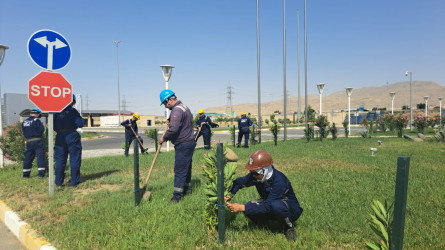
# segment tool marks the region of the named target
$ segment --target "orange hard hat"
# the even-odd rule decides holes
[[[245,166],[246,169],[250,171],[260,169],[269,166],[273,164],[273,160],[270,154],[265,150],[257,150],[252,153],[248,162]]]

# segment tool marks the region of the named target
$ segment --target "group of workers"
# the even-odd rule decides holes
[[[266,150],[258,150],[252,153],[245,167],[249,172],[246,176],[238,178],[233,182],[233,187],[230,192],[232,194],[226,197],[226,204],[230,211],[235,213],[242,212],[255,223],[263,223],[269,220],[278,221],[283,227],[286,238],[290,240],[295,240],[297,236],[293,222],[299,218],[303,210],[299,204],[289,180],[283,173],[275,169],[271,155]],[[168,127],[164,134],[159,140],[160,144],[169,140],[175,147],[174,178],[173,196],[170,201],[176,203],[182,200],[185,195],[191,194],[192,159],[197,140],[202,134],[204,142],[204,149],[210,149],[211,128],[218,127],[201,109],[196,124],[198,131],[194,135],[193,116],[189,108],[179,100],[173,91],[167,89],[160,92],[160,102],[172,112],[166,122]],[[65,178],[65,168],[68,155],[70,156],[71,180],[71,186],[77,186],[80,182],[80,172],[82,148],[80,136],[76,130],[84,126],[84,121],[77,110],[73,106],[77,102],[73,94],[73,102],[61,112],[55,114],[54,121],[54,129],[57,133],[55,145],[55,186],[62,186]],[[23,165],[23,178],[29,178],[33,160],[37,155],[38,177],[45,177],[45,153],[43,139],[44,127],[39,118],[42,112],[38,109],[32,109],[29,118],[22,123],[23,133],[27,141],[26,146],[25,159]],[[140,117],[139,113],[134,113],[132,118],[121,123],[126,129],[126,137],[129,143],[137,138],[142,152],[148,151],[143,146],[143,140],[138,135],[137,121]],[[247,204],[231,203],[232,198],[241,188],[255,186],[261,199],[248,202]],[[239,133],[237,146],[240,147],[242,136],[246,137],[244,147],[248,147],[250,128],[253,123],[243,112],[238,122]]]

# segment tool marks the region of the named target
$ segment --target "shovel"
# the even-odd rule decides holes
[[[202,124],[199,128],[197,133],[195,137],[195,142],[196,142],[200,133],[202,126]]]
[[[131,125],[130,127],[132,131],[136,137],[141,147],[144,148],[142,142],[140,140],[138,135],[137,135]],[[145,149],[141,152],[144,153],[148,151],[148,149]]]
[[[162,144],[160,144],[157,150],[148,173],[147,177],[146,177],[144,185],[142,189],[142,198],[145,200],[149,200],[151,193],[150,191],[146,190],[149,178],[150,178],[154,164],[155,164],[156,160],[162,146]],[[168,126],[167,126],[163,133],[161,137],[163,137],[168,128]]]

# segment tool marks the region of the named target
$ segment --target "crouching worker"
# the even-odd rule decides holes
[[[233,195],[237,193],[239,189],[255,185],[261,199],[249,202],[245,204],[232,203],[228,203],[232,198],[232,196],[226,196],[226,202],[228,207],[232,213],[242,212],[255,223],[260,223],[269,220],[274,220],[280,223],[283,227],[285,236],[289,240],[296,240],[297,234],[293,222],[299,218],[303,210],[300,206],[289,180],[283,173],[275,169],[273,165],[273,161],[269,153],[264,150],[256,150],[250,157],[249,161],[245,167],[251,172],[243,177],[238,178],[233,182],[233,186],[230,192]]]

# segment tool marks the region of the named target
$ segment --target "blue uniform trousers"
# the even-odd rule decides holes
[[[303,210],[295,200],[275,200],[271,202],[271,211],[268,213],[253,213],[248,211],[244,214],[254,222],[259,223],[264,222],[268,220],[275,220],[283,225],[287,225],[287,220],[292,222],[298,219],[302,213]],[[259,202],[263,202],[263,200],[250,201],[254,203]]]
[[[211,134],[210,132],[204,133],[201,131],[200,133],[199,131],[198,140],[201,135],[203,136],[204,148],[204,149],[209,151],[211,143],[210,145]]]
[[[37,155],[38,176],[40,177],[44,177],[45,175],[45,158],[44,144],[43,140],[37,140],[35,141],[30,141],[26,143],[26,150],[24,154],[25,158],[23,162],[23,177],[29,177],[30,175],[33,160]]]
[[[133,135],[132,136],[128,136],[129,140],[128,138],[129,142],[128,140],[128,148],[130,148],[130,146],[134,139],[135,140],[137,141],[135,141],[138,145],[139,143],[139,147],[143,153],[144,149],[141,145],[137,140],[137,138]],[[143,138],[139,136],[139,139],[143,145]]]
[[[60,186],[63,184],[65,176],[65,169],[67,161],[68,153],[70,157],[71,179],[71,185],[75,186],[80,183],[80,169],[81,163],[82,147],[79,133],[74,131],[75,132],[61,132],[56,135],[55,152],[55,159],[56,163],[55,170],[55,185]]]
[[[175,155],[174,178],[174,186],[173,199],[180,200],[186,192],[191,192],[191,188],[190,183],[191,183],[192,163],[192,159],[195,147],[196,147],[196,142],[194,141],[183,143],[175,146]]]
[[[240,145],[242,140],[243,135],[244,135],[245,141],[244,147],[246,148],[248,147],[248,143],[249,139],[250,131],[249,127],[246,127],[239,129],[238,138],[238,145]]]

